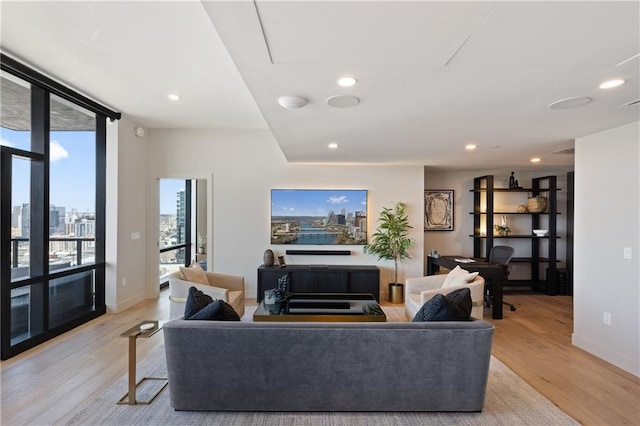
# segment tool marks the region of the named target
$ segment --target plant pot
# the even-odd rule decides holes
[[[402,304],[404,301],[404,285],[400,283],[389,283],[389,299],[390,303],[397,304]]]

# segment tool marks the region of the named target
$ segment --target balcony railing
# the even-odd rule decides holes
[[[95,262],[95,237],[49,237],[49,259],[50,269],[58,269],[62,267],[78,266],[84,264]],[[11,259],[12,279],[29,275],[30,254],[29,253],[29,238],[25,237],[11,237]]]

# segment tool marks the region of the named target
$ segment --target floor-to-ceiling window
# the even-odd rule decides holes
[[[0,275],[1,339],[2,360],[15,355],[106,312],[104,261],[105,218],[106,118],[116,119],[120,116],[2,54],[0,113]]]

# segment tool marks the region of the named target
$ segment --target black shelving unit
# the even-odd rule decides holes
[[[557,233],[557,193],[558,189],[556,176],[545,176],[532,179],[532,186],[528,188],[495,188],[493,174],[474,178],[474,187],[471,191],[474,196],[473,214],[474,220],[474,232],[471,236],[474,240],[474,257],[483,258],[488,261],[491,248],[496,244],[496,240],[527,239],[531,240],[531,257],[514,257],[510,262],[528,263],[532,266],[530,280],[510,280],[508,285],[530,285],[534,290],[543,292],[550,295],[558,295],[556,241],[559,237]],[[543,212],[523,212],[511,211],[495,206],[495,194],[501,192],[522,193],[523,205],[527,200],[527,193],[533,196],[547,194],[547,209]],[[504,236],[494,235],[494,215],[526,215],[531,217],[530,224],[531,234],[511,234]],[[547,236],[539,237],[533,234],[533,229],[540,229],[542,224],[541,217],[548,217],[546,228],[550,231]],[[546,279],[542,278],[540,274],[541,266],[546,266]],[[547,247],[546,257],[541,255],[545,240]],[[483,216],[486,229],[486,234],[481,234]]]

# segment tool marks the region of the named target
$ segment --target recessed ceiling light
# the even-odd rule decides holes
[[[466,150],[474,150],[478,147],[474,144],[467,144],[465,147]]]
[[[533,163],[537,163],[541,161],[542,160],[538,157],[534,157],[533,159],[532,157],[530,161]]]
[[[333,149],[337,149],[339,145],[337,143],[333,142],[332,142],[328,144],[328,148]]]
[[[338,78],[337,83],[338,85],[344,87],[350,87],[355,85],[357,81],[356,80],[355,78],[351,77],[343,77],[339,79]]]
[[[177,101],[180,100],[180,96],[176,94],[170,94],[169,93],[168,98],[173,101]]]
[[[617,87],[625,83],[625,81],[621,79],[614,79],[612,80],[606,81],[602,83],[599,87],[599,88],[603,89],[607,89]]]

